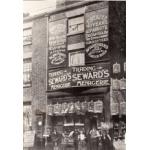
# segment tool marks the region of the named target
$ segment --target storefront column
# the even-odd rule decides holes
[[[110,92],[107,92],[104,97],[104,112],[105,122],[110,122],[111,117],[110,110]]]

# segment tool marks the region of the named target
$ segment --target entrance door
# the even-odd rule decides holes
[[[91,130],[93,127],[97,128],[97,118],[96,117],[92,117],[90,120],[90,126]]]

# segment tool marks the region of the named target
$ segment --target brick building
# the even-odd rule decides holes
[[[36,129],[36,133],[43,135],[46,127],[52,129],[56,128],[61,134],[65,130],[69,132],[75,129],[75,128],[84,129],[87,134],[94,125],[97,128],[107,128],[112,129],[117,123],[120,127],[120,122],[126,123],[125,105],[125,87],[126,71],[125,66],[126,62],[125,31],[125,2],[117,2],[85,1],[74,2],[65,0],[57,3],[57,7],[56,10],[31,17],[25,17],[24,22],[24,86],[23,90],[24,98],[23,102],[24,106],[24,130]],[[117,126],[115,130],[118,136],[121,136],[121,129]],[[42,121],[41,127],[38,127],[38,122]]]

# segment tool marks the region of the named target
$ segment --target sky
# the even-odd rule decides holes
[[[30,13],[30,15],[39,14],[37,13],[44,12],[50,10],[55,9],[56,4],[56,0],[24,0],[23,3],[23,12],[26,13]]]

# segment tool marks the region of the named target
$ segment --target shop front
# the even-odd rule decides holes
[[[57,143],[58,147],[60,147],[65,150],[68,148],[76,149],[80,147],[78,146],[79,142],[79,141],[78,137],[81,131],[82,132],[83,132],[86,138],[85,143],[86,141],[86,149],[92,150],[92,148],[90,148],[91,144],[90,133],[93,128],[97,129],[96,130],[101,132],[102,126],[106,123],[104,122],[109,122],[109,115],[110,117],[109,110],[109,87],[100,87],[102,88],[96,87],[98,88],[78,88],[66,89],[65,92],[53,92],[48,94],[47,110],[47,114],[48,126],[50,128],[51,132],[51,138],[48,139],[48,142],[51,142],[51,145],[54,145],[53,137],[52,136],[54,131],[57,131],[58,135],[58,139]],[[76,137],[75,133],[77,133],[77,143],[76,141]],[[63,93],[63,97],[60,95]],[[56,93],[58,97],[55,96]],[[64,93],[68,93],[65,95]]]

